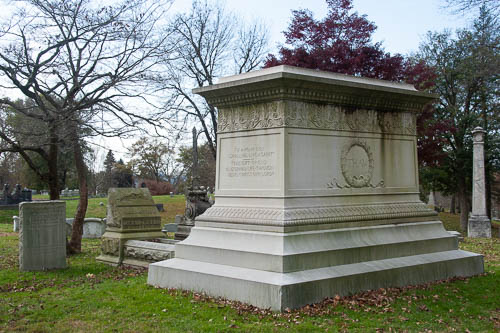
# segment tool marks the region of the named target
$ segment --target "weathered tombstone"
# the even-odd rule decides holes
[[[66,268],[66,226],[65,221],[66,209],[66,205],[64,201],[45,201],[43,202],[24,202],[20,204],[20,218],[19,249],[19,266],[21,271],[33,271],[62,268]]]
[[[74,221],[74,218],[67,218],[65,219],[66,227],[66,233],[67,237],[71,237],[72,230],[72,226]]]
[[[472,132],[473,136],[473,186],[472,209],[472,214],[469,219],[468,224],[468,237],[484,237],[491,238],[491,222],[488,217],[486,209],[486,195],[485,180],[484,157],[484,136],[485,132],[482,128],[478,127]]]
[[[170,192],[170,197],[173,198],[174,196],[174,192]]]
[[[202,186],[197,185],[199,181],[198,170],[198,157],[197,136],[198,134],[195,126],[192,131],[193,139],[193,154],[192,158],[193,162],[192,171],[192,183],[188,191],[186,200],[185,217],[177,223],[177,230],[174,235],[174,240],[183,240],[189,236],[191,229],[194,225],[196,217],[204,213],[211,206],[206,189]]]
[[[349,76],[285,66],[271,68],[222,79],[217,84],[193,90],[218,108],[216,195],[215,204],[198,217],[189,237],[176,244],[175,258],[149,265],[148,284],[168,288],[186,289],[249,303],[259,307],[280,310],[296,308],[331,297],[384,287],[424,283],[456,276],[468,276],[483,273],[483,259],[481,255],[459,250],[457,238],[445,230],[436,213],[419,200],[416,143],[416,116],[425,104],[437,97],[416,90],[410,85]]]
[[[161,217],[151,196],[148,188],[110,188],[108,194],[108,199],[106,225],[106,231],[102,237],[102,253],[96,260],[115,265],[119,265],[123,263],[124,257],[124,248],[126,240],[139,240],[152,239],[164,236],[161,230]]]
[[[433,210],[436,205],[434,192],[432,189],[429,194],[428,204]]]
[[[83,226],[83,233],[82,237],[86,239],[93,239],[102,237],[102,236],[105,232],[106,228],[106,224],[99,218],[85,218]]]

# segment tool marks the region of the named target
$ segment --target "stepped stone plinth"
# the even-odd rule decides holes
[[[459,250],[457,238],[445,231],[435,212],[419,200],[416,140],[416,116],[435,96],[417,91],[409,85],[284,66],[254,72],[221,79],[218,84],[193,90],[219,109],[217,145],[216,203],[196,219],[189,237],[176,245],[176,258],[149,265],[148,283],[160,287],[186,289],[250,303],[259,307],[280,310],[295,308],[330,297],[376,288],[423,283],[455,276],[468,276],[483,273],[483,259],[481,255]]]

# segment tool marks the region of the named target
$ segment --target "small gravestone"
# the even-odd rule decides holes
[[[99,238],[105,233],[105,229],[106,227],[101,218],[87,218],[84,220],[83,229],[83,235],[82,237],[86,239],[92,239]]]
[[[35,271],[62,268],[66,268],[66,225],[65,220],[66,206],[64,201],[47,201],[43,202],[24,202],[20,204],[20,221],[19,248],[19,266],[21,271]]]
[[[94,218],[85,218],[83,224],[83,231],[82,238],[87,239],[91,239],[100,238],[105,232],[105,227],[106,229],[105,222],[100,218]],[[67,218],[66,221],[67,229],[67,236],[70,237],[72,232],[72,227],[74,222],[74,218]]]
[[[13,216],[13,231],[15,232],[19,232],[20,218],[17,216]]]
[[[161,231],[161,217],[148,189],[146,188],[110,188],[108,194],[108,199],[106,225],[106,231],[102,237],[102,244],[101,246],[102,254],[96,259],[109,264],[118,265],[122,264],[124,257],[124,248],[126,240],[144,240],[165,237]]]

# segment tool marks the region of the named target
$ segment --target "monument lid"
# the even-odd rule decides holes
[[[375,109],[397,111],[412,111],[419,112],[425,104],[436,99],[437,95],[419,91],[409,84],[347,75],[323,71],[302,68],[285,65],[278,66],[242,74],[220,78],[217,84],[193,89],[193,93],[199,94],[206,98],[208,102],[217,107],[228,107],[266,101],[290,99]]]

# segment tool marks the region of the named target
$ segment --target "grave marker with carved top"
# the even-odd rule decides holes
[[[96,260],[115,265],[123,264],[124,256],[124,245],[127,240],[139,240],[159,238],[165,237],[161,231],[161,218],[157,208],[147,188],[110,188],[108,192],[108,200],[106,224],[106,232],[101,236],[102,244],[102,253]]]

